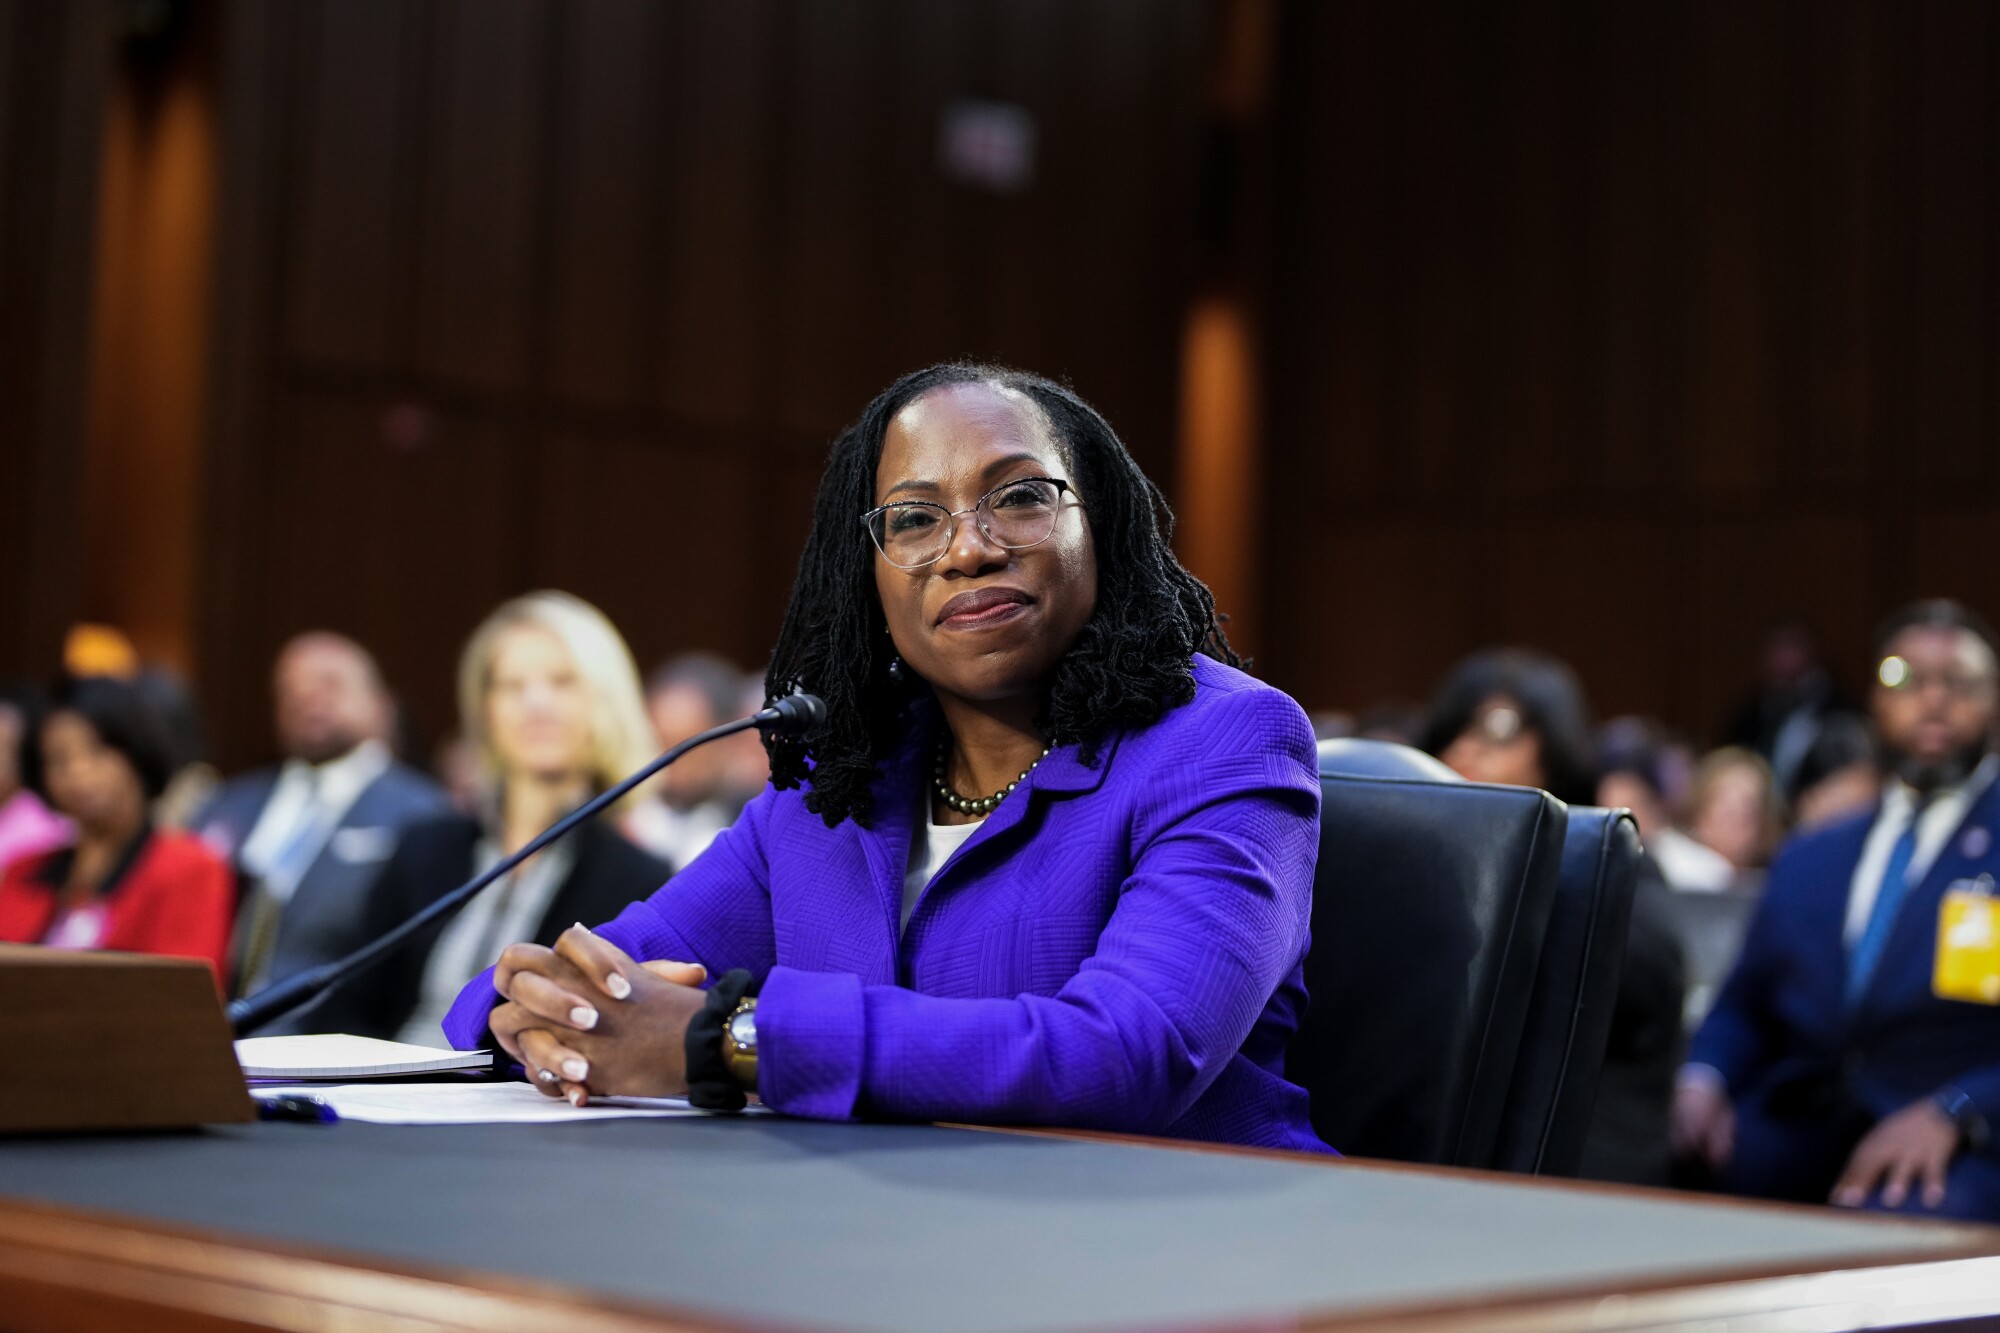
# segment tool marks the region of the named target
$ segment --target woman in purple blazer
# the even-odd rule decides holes
[[[699,1105],[740,1106],[744,1089],[784,1114],[1059,1125],[1318,1151],[1304,1092],[1284,1079],[1284,1053],[1301,1015],[1319,800],[1313,735],[1294,701],[1239,671],[1207,591],[1170,553],[1165,503],[1100,415],[1060,385],[992,367],[944,365],[902,378],[835,442],[767,684],[774,694],[801,685],[827,701],[828,720],[805,740],[771,739],[772,784],[674,881],[597,931],[572,929],[551,949],[515,944],[462,994],[444,1027],[460,1047],[498,1040],[554,1096],[689,1094]],[[749,508],[739,531],[746,548],[767,539],[763,513]]]

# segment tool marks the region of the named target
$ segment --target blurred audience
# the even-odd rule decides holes
[[[1794,774],[1791,790],[1794,832],[1816,829],[1871,807],[1880,797],[1880,776],[1874,742],[1866,720],[1850,712],[1827,715],[1815,740]]]
[[[33,743],[46,707],[42,693],[24,682],[9,682],[0,686],[0,871],[14,861],[68,844],[73,832],[70,823],[49,809],[36,790],[39,781],[34,762],[39,748]]]
[[[1311,713],[1310,722],[1316,741],[1340,740],[1353,737],[1355,733],[1355,719],[1352,714],[1337,710],[1321,710]]]
[[[129,637],[116,627],[92,623],[78,623],[66,632],[63,648],[61,673],[67,679],[108,678],[131,681],[140,672],[140,658]]]
[[[207,762],[199,711],[190,690],[178,674],[158,667],[144,667],[133,678],[133,684],[160,731],[167,748],[170,777],[153,810],[155,822],[166,828],[191,829],[195,816],[208,805],[220,783],[220,774]]]
[[[242,886],[235,934],[233,988],[239,995],[337,957],[352,944],[369,890],[408,824],[443,813],[446,802],[433,782],[392,758],[386,741],[392,720],[389,698],[374,660],[358,643],[338,634],[318,630],[294,637],[278,654],[273,675],[276,738],[285,762],[231,780],[220,788],[192,822],[205,842],[234,863]]]
[[[723,771],[720,799],[738,812],[769,783],[769,757],[764,747],[761,731],[750,731],[737,734],[718,743],[717,748],[721,751]],[[749,716],[764,709],[767,698],[763,673],[745,675],[736,709],[735,716]]]
[[[1666,888],[1655,865],[1642,863],[1596,1105],[1586,1141],[1581,1174],[1588,1178],[1638,1184],[1667,1184],[1672,1166],[1667,1119],[1683,1042],[1684,961],[1665,906]],[[1502,649],[1477,654],[1460,665],[1441,686],[1424,732],[1424,747],[1468,780],[1541,788],[1572,804],[1590,804],[1597,790],[1590,708],[1572,670],[1552,657],[1524,650]]]
[[[1755,884],[1754,873],[1766,864],[1782,832],[1782,813],[1771,769],[1759,755],[1741,747],[1727,746],[1705,755],[1695,769],[1686,829],[1695,841],[1724,858],[1733,870],[1736,887]]]
[[[636,841],[677,868],[687,866],[738,814],[763,781],[745,793],[732,783],[730,739],[692,750],[669,767],[655,780],[656,795],[635,807],[625,827]],[[745,673],[714,653],[692,652],[678,656],[656,669],[647,681],[645,703],[658,746],[664,750],[737,716],[747,695]],[[753,736],[732,738],[738,745],[754,744],[763,749]],[[762,708],[761,689],[755,709]]]
[[[1653,725],[1640,718],[1621,718],[1605,725],[1600,742],[1600,775],[1594,803],[1601,806],[1632,809],[1646,851],[1671,889],[1717,892],[1731,887],[1737,871],[1726,857],[1688,836],[1675,825],[1667,793],[1666,748]]]
[[[1723,743],[1752,751],[1769,765],[1779,786],[1790,787],[1797,768],[1811,746],[1825,715],[1840,708],[1840,701],[1824,664],[1816,637],[1803,621],[1789,617],[1770,627],[1760,648],[1757,685],[1738,707],[1723,731]]]
[[[453,809],[463,814],[476,816],[480,812],[485,790],[485,772],[477,746],[463,734],[453,731],[433,751],[432,771],[443,788]]]
[[[475,631],[462,655],[459,674],[460,728],[479,755],[485,781],[477,815],[449,814],[409,826],[369,894],[358,927],[342,946],[381,934],[521,847],[560,817],[642,765],[653,755],[652,738],[631,653],[617,631],[595,607],[563,592],[540,592],[506,602]],[[544,850],[371,972],[366,983],[338,988],[282,1025],[291,1030],[345,1032],[441,1045],[440,1021],[461,988],[513,941],[551,945],[571,923],[609,921],[630,902],[657,890],[670,874],[669,866],[626,840],[609,812]]]
[[[1495,649],[1476,654],[1457,666],[1440,688],[1421,733],[1420,746],[1470,781],[1541,787],[1567,802],[1588,804],[1595,792],[1592,725],[1581,687],[1567,665],[1545,655],[1521,649]]]
[[[228,865],[194,838],[153,826],[149,804],[163,792],[170,772],[169,748],[136,689],[129,682],[95,677],[64,683],[33,736],[37,756],[27,770],[37,773],[42,796],[76,826],[73,844],[14,861],[0,877],[0,940],[71,949],[106,949],[190,957],[208,962],[220,984],[226,959],[233,891]]]
[[[2000,1221],[2000,991],[2000,910],[1993,887],[2000,870],[2000,794],[1992,782],[2000,763],[1991,752],[2000,696],[1993,631],[1956,603],[1932,600],[1899,611],[1877,635],[1871,708],[1879,740],[1884,791],[1879,806],[1795,837],[1777,859],[1737,963],[1692,1044],[1674,1104],[1675,1144],[1734,1193]]]
[[[1414,746],[1419,744],[1426,720],[1425,710],[1417,705],[1398,702],[1374,705],[1356,716],[1351,734],[1360,739],[1377,740]]]

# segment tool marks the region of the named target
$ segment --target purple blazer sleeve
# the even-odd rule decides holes
[[[713,977],[738,966],[764,976],[776,960],[763,834],[773,793],[769,786],[745,808],[738,820],[655,895],[628,905],[612,922],[593,929],[638,960],[668,959],[703,964]],[[488,1019],[499,998],[492,988],[492,968],[488,968],[463,989],[442,1024],[447,1039],[459,1050],[489,1046]]]
[[[1158,1132],[1189,1108],[1243,1044],[1265,1006],[1305,952],[1317,839],[1319,789],[1313,738],[1298,706],[1274,690],[1226,695],[1205,719],[1200,742],[1145,778],[1145,803],[1136,833],[1140,849],[1093,955],[1052,997],[940,998],[846,974],[775,967],[764,984],[758,1010],[761,1094],[776,1110],[823,1119],[872,1114],[909,1119],[956,1118]]]

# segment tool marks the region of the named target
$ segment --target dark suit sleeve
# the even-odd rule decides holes
[[[1953,1085],[1963,1091],[1971,1098],[1977,1111],[1990,1127],[2000,1127],[2000,1063],[1981,1067],[1961,1076]]]
[[[1706,1018],[1691,1041],[1688,1061],[1717,1069],[1732,1096],[1738,1096],[1768,1069],[1774,1054],[1774,990],[1782,957],[1782,931],[1798,889],[1801,871],[1796,854],[1788,851],[1773,864],[1764,894],[1755,911],[1737,959]]]

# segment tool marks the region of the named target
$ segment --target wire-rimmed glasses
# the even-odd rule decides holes
[[[1074,492],[1067,481],[1039,476],[1011,481],[981,496],[974,506],[956,512],[930,501],[897,501],[869,511],[860,517],[880,553],[892,564],[905,569],[919,568],[942,558],[956,537],[956,519],[972,513],[983,536],[1007,550],[1027,549],[1047,540],[1054,530],[1064,491]]]

